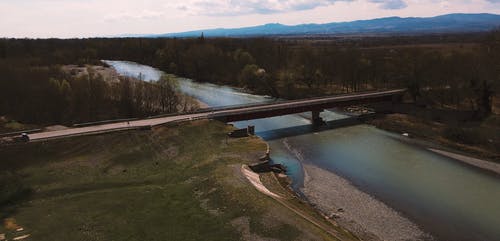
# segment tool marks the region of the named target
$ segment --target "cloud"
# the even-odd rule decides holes
[[[156,11],[146,10],[142,10],[144,11],[134,12],[122,12],[113,14],[105,15],[104,20],[108,21],[112,21],[133,20],[147,20],[158,19],[164,16],[164,13]]]
[[[370,0],[370,2],[377,3],[381,4],[380,5],[380,8],[385,9],[402,9],[407,7],[408,6],[406,2],[402,0]]]
[[[177,8],[189,12],[193,15],[222,16],[232,16],[254,14],[270,14],[309,10],[322,7],[333,5],[338,2],[349,2],[360,1],[358,0],[194,0],[190,1],[188,0],[177,6]],[[406,2],[402,0],[368,0],[368,2],[377,3],[381,9],[402,9],[408,6]]]
[[[480,13],[484,12],[500,14],[500,0],[180,0],[28,0],[0,0],[0,37],[81,37],[119,35],[125,33],[154,33],[179,32],[192,30],[222,27],[229,28],[258,25],[277,22],[290,25],[309,23],[323,23],[378,18],[390,16],[411,17],[426,17],[452,13]]]
[[[193,1],[188,1],[182,4],[178,7],[195,14],[199,14],[213,16],[219,16],[223,15],[228,16],[254,14],[268,14],[298,11],[314,9],[318,7],[331,5],[336,2],[345,1],[354,1],[352,0],[197,0]]]

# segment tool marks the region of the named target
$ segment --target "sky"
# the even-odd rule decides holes
[[[369,19],[392,16],[409,17],[428,17],[451,13],[491,13],[500,14],[500,0],[333,0],[148,0],[0,0],[0,37],[29,38],[73,38],[111,36],[123,34],[156,34],[215,28],[230,28],[252,26],[270,23],[278,23],[290,25],[309,23],[325,23]]]

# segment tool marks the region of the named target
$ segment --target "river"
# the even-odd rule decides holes
[[[500,240],[500,178],[487,172],[462,164],[457,161],[405,142],[402,136],[387,132],[368,125],[358,125],[317,131],[310,124],[309,113],[291,115],[234,123],[237,128],[255,124],[257,134],[270,144],[272,162],[284,164],[287,168],[287,174],[293,179],[293,188],[300,193],[304,188],[305,166],[313,166],[343,178],[355,187],[375,198],[409,219],[438,240]],[[272,97],[247,94],[235,88],[205,83],[200,83],[179,77],[178,82],[180,91],[196,98],[212,107],[274,101]],[[123,61],[106,61],[121,74],[134,77],[140,76],[146,80],[154,80],[161,76],[161,72],[150,67]],[[327,121],[337,120],[346,117],[326,110],[320,115]],[[397,237],[379,233],[379,237],[390,239]],[[386,220],[377,220],[383,224]],[[411,236],[407,239],[417,239]]]

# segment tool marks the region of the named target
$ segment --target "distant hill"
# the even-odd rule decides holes
[[[239,37],[262,36],[285,35],[345,35],[368,34],[380,35],[403,34],[453,33],[464,32],[478,32],[489,31],[500,27],[500,15],[490,14],[450,14],[433,17],[425,18],[410,17],[410,18],[391,17],[368,20],[361,20],[349,22],[341,22],[321,24],[304,24],[291,26],[275,23],[262,25],[258,26],[228,29],[220,28],[175,33],[142,35],[125,35],[120,37],[199,37],[203,33],[205,37]]]

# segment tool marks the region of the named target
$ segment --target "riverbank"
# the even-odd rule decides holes
[[[500,116],[492,114],[489,118],[478,122],[463,122],[453,123],[433,121],[427,118],[423,118],[410,114],[388,114],[366,122],[381,129],[397,133],[409,133],[410,136],[431,141],[450,148],[466,152],[478,157],[488,159],[495,162],[500,162],[500,150],[497,148],[500,143]]]
[[[407,114],[389,114],[378,118],[366,121],[367,124],[373,125],[381,129],[400,134],[406,133],[409,138],[402,138],[403,141],[420,146],[433,152],[476,167],[500,174],[500,154],[498,149],[492,148],[488,148],[483,145],[475,144],[477,145],[459,143],[446,137],[446,133],[448,127],[444,124],[436,122],[422,120]],[[495,123],[491,124],[486,123],[479,126],[481,132],[487,132],[488,137],[486,141],[487,145],[495,145],[499,142],[500,136],[500,129],[496,127]],[[494,121],[498,117],[493,116],[490,122]],[[471,142],[479,142],[476,140],[471,140]],[[473,136],[468,138],[474,138]]]
[[[305,175],[305,181],[304,186],[301,190],[311,204],[327,216],[333,219],[343,227],[347,229],[363,240],[432,240],[431,236],[423,231],[415,224],[393,209],[357,188],[345,179],[333,173],[310,164],[303,164]]]
[[[447,151],[432,148],[428,148],[428,150],[432,151],[441,155],[443,155],[449,157],[453,159],[458,160],[470,165],[486,170],[493,172],[500,175],[500,165],[499,163],[487,161],[467,156]]]
[[[201,101],[201,100],[194,98],[193,99],[197,104],[199,109],[211,108],[210,107],[210,106],[204,102]]]

